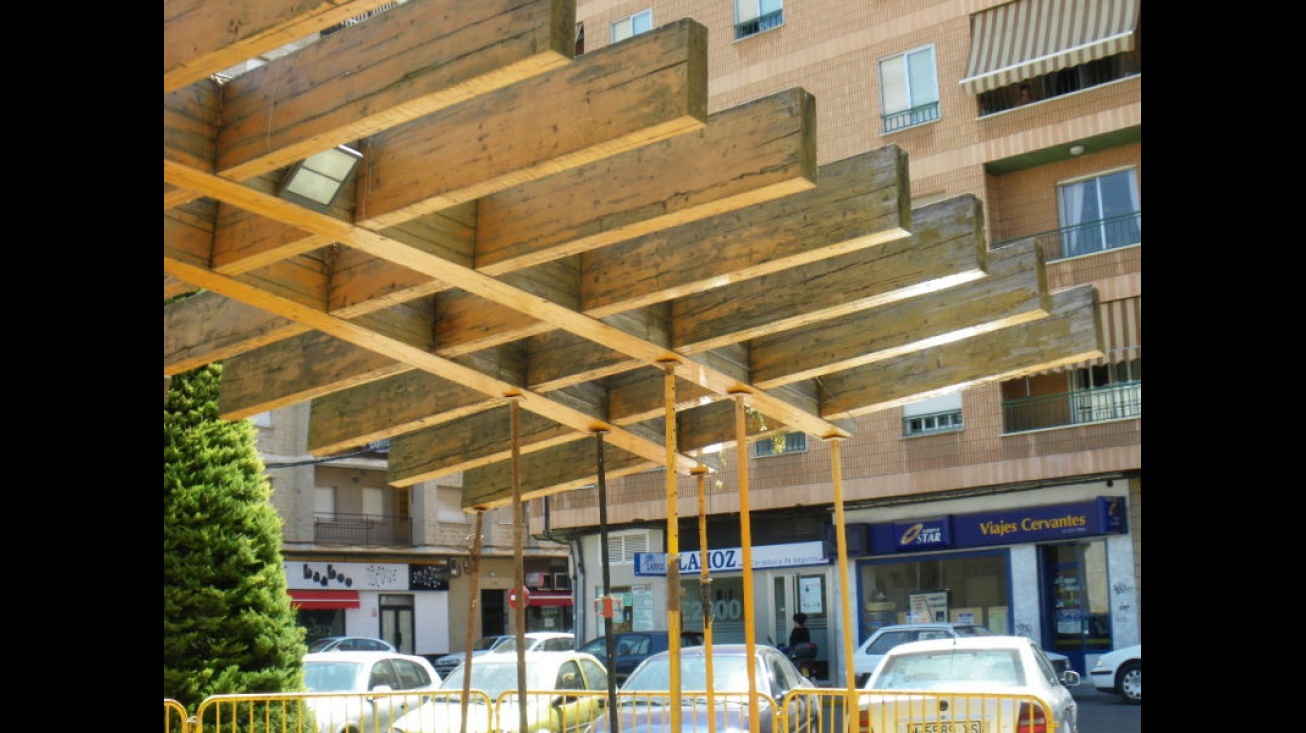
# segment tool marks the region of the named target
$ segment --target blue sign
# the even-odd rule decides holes
[[[1008,510],[952,515],[938,518],[877,524],[871,526],[872,554],[881,555],[896,552],[907,552],[1034,542],[1127,533],[1125,498],[1100,496],[1092,500],[1045,506],[1021,507]]]

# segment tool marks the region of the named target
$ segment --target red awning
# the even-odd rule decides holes
[[[528,605],[545,607],[550,606],[570,606],[574,604],[571,595],[559,594],[548,594],[535,592],[529,595],[529,601]]]
[[[298,590],[292,589],[288,591],[294,606],[312,610],[347,609],[360,607],[360,599],[357,591],[347,590]]]

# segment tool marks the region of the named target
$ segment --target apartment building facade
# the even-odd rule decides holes
[[[404,652],[433,657],[465,649],[468,639],[516,632],[519,626],[514,590],[517,586],[516,527],[511,506],[488,511],[479,518],[461,509],[461,488],[457,478],[400,488],[387,483],[387,446],[383,443],[329,458],[316,458],[307,452],[309,402],[255,415],[259,448],[274,490],[273,501],[283,519],[283,554],[289,594],[310,640],[324,636],[355,635],[384,638]],[[566,543],[530,536],[523,527],[522,577],[528,592],[524,609],[525,631],[564,631],[573,628],[570,548]]]
[[[667,598],[665,554],[673,530],[680,553],[681,626],[700,629],[708,608],[717,642],[744,639],[741,544],[750,537],[757,640],[784,639],[792,612],[803,611],[821,649],[819,672],[825,681],[842,681],[844,631],[859,642],[883,624],[924,619],[966,621],[1035,638],[1085,672],[1101,652],[1141,640],[1141,6],[1137,0],[893,1],[869,3],[840,0],[595,0],[577,3],[578,43],[587,52],[687,16],[709,28],[710,109],[721,109],[797,85],[817,98],[818,163],[825,164],[889,144],[908,151],[913,209],[968,194],[982,199],[991,267],[999,268],[1004,248],[1033,245],[1041,251],[1051,292],[1091,283],[1097,290],[1106,354],[1096,361],[938,394],[857,418],[853,436],[840,445],[851,597],[843,598],[832,536],[834,497],[829,446],[810,436],[786,433],[748,446],[748,533],[741,531],[740,475],[730,464],[704,482],[702,502],[693,476],[678,477],[677,519],[669,524],[663,471],[615,479],[607,487],[606,525],[599,527],[598,488],[567,492],[532,503],[531,531],[571,538],[577,563],[576,605],[587,610],[606,592],[621,599],[616,628],[662,628]],[[578,634],[594,636],[610,621],[594,613],[577,613]],[[609,561],[610,584],[603,587],[598,568]]]
[[[680,475],[676,517],[669,524],[663,471],[613,479],[606,488],[606,525],[600,527],[599,488],[574,490],[527,502],[524,561],[526,630],[571,630],[584,642],[612,623],[618,629],[666,628],[666,557],[671,530],[681,551],[681,624],[699,630],[710,613],[717,642],[745,637],[742,557],[752,557],[757,640],[783,640],[792,613],[802,610],[821,649],[819,674],[827,682],[842,679],[841,641],[848,632],[858,642],[882,624],[928,618],[974,621],[999,631],[1027,635],[1068,656],[1082,673],[1102,651],[1141,640],[1141,20],[1139,0],[892,1],[869,3],[844,0],[582,0],[577,3],[577,51],[584,54],[684,17],[708,27],[710,109],[724,109],[789,87],[803,87],[816,98],[820,165],[893,144],[908,152],[913,207],[918,209],[969,194],[982,200],[991,266],[1000,267],[1005,249],[1037,247],[1052,292],[1091,283],[1097,290],[1107,352],[1097,361],[939,394],[856,418],[853,436],[840,444],[848,566],[838,567],[831,543],[834,507],[830,446],[809,435],[782,432],[748,445],[748,533],[741,526],[740,476],[730,447],[722,469],[703,480]],[[436,655],[463,649],[469,638],[515,631],[516,527],[509,507],[484,513],[477,547],[476,517],[464,511],[456,477],[399,488],[386,484],[386,445],[323,460],[308,455],[308,403],[258,415],[259,442],[285,523],[283,549],[292,596],[311,635],[356,634],[385,637],[409,653]],[[621,599],[611,622],[594,610],[603,594]],[[850,597],[842,595],[841,573],[851,578]]]

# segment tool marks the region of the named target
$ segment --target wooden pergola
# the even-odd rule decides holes
[[[987,251],[980,202],[970,195],[911,210],[907,154],[893,145],[817,166],[814,97],[793,88],[709,115],[706,28],[687,18],[592,52],[575,54],[575,2],[559,0],[165,0],[164,299],[199,291],[164,307],[165,377],[216,361],[224,362],[222,412],[232,419],[311,400],[309,451],[324,457],[388,438],[388,482],[401,487],[461,472],[466,508],[484,509],[511,502],[515,453],[523,500],[597,483],[595,432],[604,433],[608,479],[663,466],[683,476],[701,464],[704,446],[738,441],[734,402],[744,396],[749,439],[778,429],[834,439],[850,435],[853,417],[937,393],[1085,361],[1103,355],[1095,291],[1087,286],[1049,295],[1038,249],[1029,244]],[[348,189],[328,211],[312,210],[277,195],[287,168],[309,156],[342,143],[364,154]],[[266,63],[228,79],[220,72],[257,57]],[[668,413],[664,378],[674,372],[673,410]],[[523,413],[515,432],[509,417],[515,403]]]

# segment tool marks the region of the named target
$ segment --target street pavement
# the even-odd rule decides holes
[[[1079,711],[1079,733],[1141,733],[1141,705],[1126,704],[1118,695],[1098,691],[1089,680],[1085,679],[1077,686],[1070,689],[1078,705]]]

